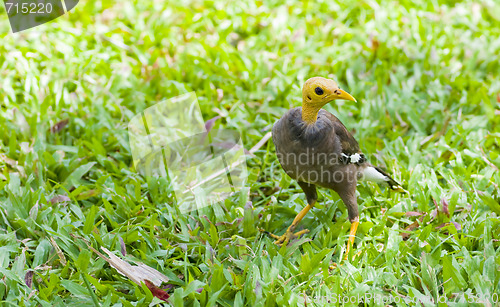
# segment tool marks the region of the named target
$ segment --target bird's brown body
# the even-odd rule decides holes
[[[273,141],[275,145],[277,157],[284,170],[289,176],[297,181],[306,195],[308,204],[296,217],[284,235],[280,236],[272,235],[277,244],[286,244],[289,240],[307,232],[307,229],[294,234],[295,228],[308,211],[313,207],[317,199],[316,186],[327,188],[336,191],[347,207],[351,228],[347,252],[353,243],[359,220],[359,215],[356,194],[356,187],[358,180],[363,179],[378,182],[386,182],[393,188],[400,186],[392,178],[380,169],[369,164],[361,151],[357,142],[338,118],[321,108],[326,104],[336,99],[343,99],[356,101],[350,94],[338,88],[337,84],[332,80],[316,77],[306,81],[303,88],[303,100],[302,107],[294,108],[286,112],[273,126]]]
[[[275,145],[278,159],[285,172],[292,178],[298,181],[302,188],[310,186],[304,190],[308,199],[312,198],[316,199],[314,186],[318,186],[331,189],[337,192],[344,202],[349,210],[349,217],[352,221],[358,214],[358,210],[355,194],[357,180],[362,177],[362,171],[368,164],[364,162],[356,164],[350,163],[345,163],[345,158],[342,154],[349,156],[357,153],[362,154],[356,141],[337,117],[324,110],[319,110],[317,122],[309,125],[302,120],[302,107],[289,110],[273,127],[273,141]]]

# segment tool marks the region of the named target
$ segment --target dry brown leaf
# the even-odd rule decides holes
[[[32,270],[28,270],[26,274],[25,275],[25,284],[31,289],[32,289],[33,279],[34,271]]]
[[[423,214],[423,215],[414,222],[405,228],[405,230],[406,232],[401,233],[403,240],[407,240],[411,234],[408,232],[411,232],[418,228],[423,221],[425,217],[428,214],[424,213]]]
[[[59,258],[62,265],[65,266],[67,262],[63,252],[62,251],[55,241],[51,236],[50,238],[50,242],[56,251],[57,254]]]
[[[57,195],[52,198],[51,198],[49,202],[52,204],[53,204],[64,202],[68,202],[72,200],[67,196],[65,195]]]
[[[16,168],[18,162],[8,157],[4,154],[0,154],[0,161],[2,161],[6,164],[12,167],[12,168]]]
[[[220,116],[215,116],[214,118],[210,119],[209,120],[205,122],[205,128],[207,132],[210,132],[213,127],[214,126],[216,121],[222,117]]]
[[[164,282],[168,282],[169,281],[167,277],[158,271],[140,262],[138,265],[132,265],[116,256],[107,249],[103,247],[100,248],[109,256],[109,258],[103,257],[103,254],[98,255],[105,260],[120,273],[130,279],[134,282],[139,285],[146,280],[148,280],[153,284],[158,287]]]
[[[218,90],[217,88],[217,101],[219,102],[223,99],[224,95],[224,91],[223,90],[219,88]]]
[[[52,133],[56,133],[60,131],[69,123],[69,119],[65,119],[60,121],[50,128],[50,132]]]
[[[120,245],[120,250],[123,256],[126,256],[127,255],[126,248],[124,241],[122,237],[119,237]]]
[[[82,239],[90,249],[100,257],[106,261],[121,274],[125,276],[135,283],[140,286],[143,282],[152,293],[154,296],[166,301],[169,297],[168,293],[160,288],[159,287],[164,283],[168,282],[170,280],[164,274],[142,263],[138,263],[138,265],[132,265],[115,255],[107,249],[103,247],[100,248],[109,256],[106,256],[91,246],[88,241],[75,235],[75,237]]]
[[[408,211],[410,212],[406,212],[405,215],[407,217],[416,216],[420,216],[424,214],[419,212],[413,211]]]

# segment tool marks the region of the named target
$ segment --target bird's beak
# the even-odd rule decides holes
[[[348,100],[352,101],[357,102],[355,98],[351,95],[345,91],[341,89],[339,89],[340,93],[340,95],[335,95],[335,99],[339,99]]]

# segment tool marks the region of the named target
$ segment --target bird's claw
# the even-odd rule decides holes
[[[292,240],[299,237],[304,234],[308,233],[309,231],[310,230],[306,229],[299,231],[295,233],[289,228],[282,236],[278,236],[270,233],[268,233],[269,236],[275,239],[276,239],[275,244],[281,246],[286,245]]]
[[[286,245],[292,240],[299,237],[304,234],[309,233],[309,229],[304,229],[295,233],[294,234],[293,230],[289,227],[285,233],[281,236],[276,235],[262,229],[260,229],[260,231],[268,235],[272,238],[277,240],[274,243],[280,246],[285,245]]]

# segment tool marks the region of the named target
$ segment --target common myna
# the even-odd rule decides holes
[[[317,199],[316,186],[332,189],[340,196],[347,208],[351,227],[346,252],[346,257],[353,242],[359,222],[359,215],[356,194],[357,180],[367,180],[377,182],[387,182],[392,189],[400,189],[399,184],[382,170],[370,164],[360,149],[357,142],[338,118],[322,108],[326,104],[337,99],[356,101],[350,94],[343,90],[332,80],[320,77],[314,77],[305,82],[302,92],[302,106],[290,110],[273,125],[272,136],[279,162],[287,174],[299,184],[306,196],[308,204],[296,217],[284,235],[280,236],[269,234],[276,239],[276,244],[287,244],[290,240],[308,232],[307,229],[294,233],[299,222],[315,204]]]

